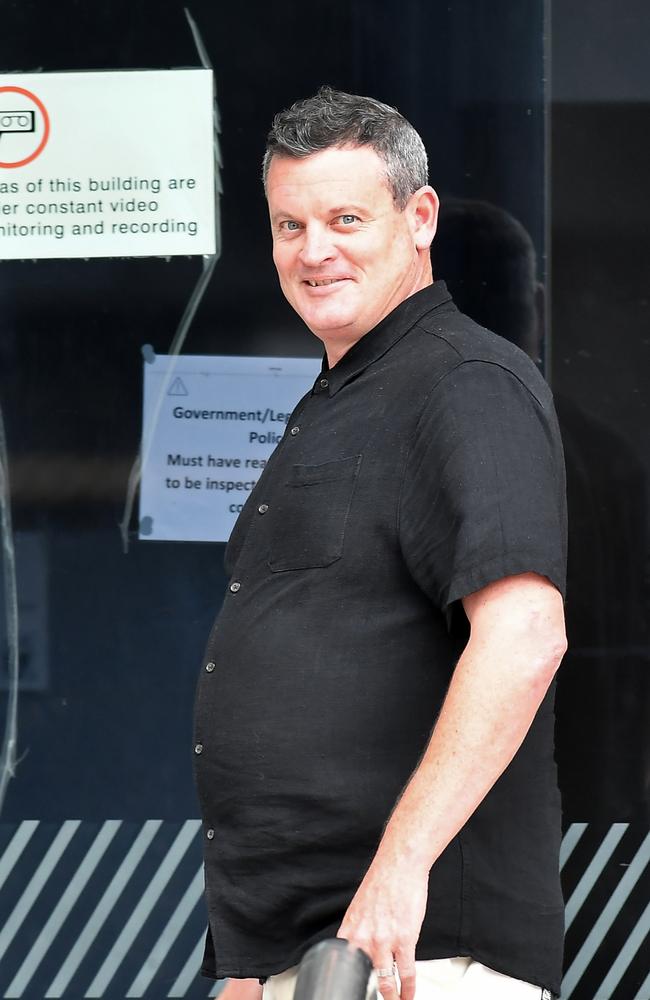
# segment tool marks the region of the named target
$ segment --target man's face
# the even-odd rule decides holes
[[[307,325],[338,357],[402,301],[421,286],[422,263],[414,241],[415,215],[409,204],[403,212],[397,209],[387,185],[383,161],[371,147],[330,148],[301,159],[274,156],[267,177],[267,191],[273,238],[273,257],[285,297]]]

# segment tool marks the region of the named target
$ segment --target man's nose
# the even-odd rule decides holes
[[[308,226],[305,230],[300,255],[301,261],[305,266],[313,267],[335,256],[336,251],[329,230],[323,226]]]

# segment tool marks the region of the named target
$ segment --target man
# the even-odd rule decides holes
[[[229,590],[208,642],[197,695],[195,726],[196,775],[205,824],[206,890],[210,921],[203,971],[207,976],[262,979],[265,1000],[291,998],[298,961],[314,942],[338,934],[369,953],[383,1000],[450,996],[529,1000],[559,992],[563,913],[558,874],[559,808],[553,761],[553,678],[564,651],[565,510],[562,453],[549,390],[526,355],[457,312],[442,282],[433,282],[429,252],[436,226],[438,199],[427,181],[426,152],[414,128],[394,110],[376,101],[325,89],[275,118],[263,166],[276,266],[285,297],[325,347],[323,370],[290,418],[285,434],[235,526],[226,554]]]

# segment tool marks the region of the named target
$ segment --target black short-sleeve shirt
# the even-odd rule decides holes
[[[549,389],[531,361],[520,350],[458,313],[441,281],[406,300],[329,370],[325,367],[290,419],[285,433],[240,516],[226,551],[229,589],[210,635],[197,691],[193,756],[204,823],[206,890],[210,924],[203,970],[208,976],[264,977],[289,968],[313,942],[334,935],[376,849],[390,811],[423,752],[468,631],[459,599],[504,576],[533,571],[564,589],[566,533],[562,450]],[[553,755],[553,692],[547,695],[518,754],[474,814],[431,869],[428,905],[417,950],[418,960],[467,955],[499,971],[559,992],[564,910],[558,878],[559,804]]]

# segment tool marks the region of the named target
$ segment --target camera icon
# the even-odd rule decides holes
[[[0,110],[0,137],[6,133],[33,133],[35,130],[35,115],[34,111],[28,110],[13,111],[7,110]]]

